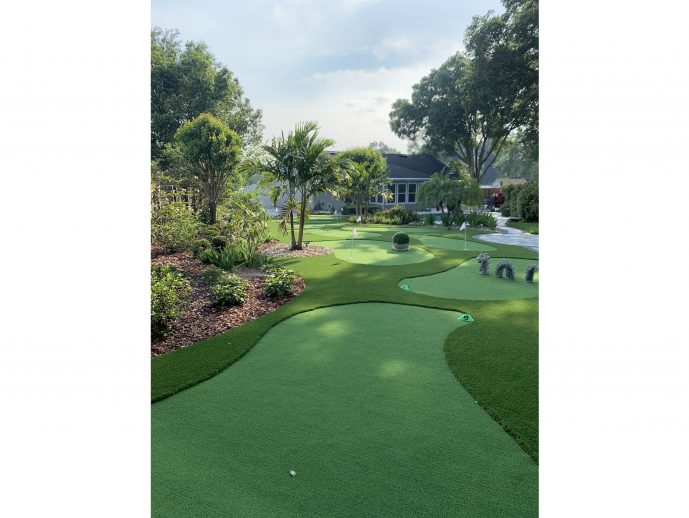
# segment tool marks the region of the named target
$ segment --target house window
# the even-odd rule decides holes
[[[408,187],[408,202],[411,203],[415,203],[416,201],[416,192],[417,184],[413,183],[410,183]]]
[[[405,203],[406,201],[406,189],[407,185],[405,184],[397,184],[397,203]]]

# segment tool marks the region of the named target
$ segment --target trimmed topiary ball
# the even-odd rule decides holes
[[[394,235],[393,239],[393,243],[398,245],[402,245],[409,244],[410,240],[409,235],[405,233],[401,232],[399,232]]]

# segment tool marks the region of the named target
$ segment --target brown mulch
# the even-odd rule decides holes
[[[276,257],[297,257],[320,256],[332,254],[332,249],[315,245],[305,245],[302,250],[290,250],[290,244],[284,244],[275,240],[269,242],[264,244],[259,248],[259,252],[265,255]]]
[[[151,262],[158,264],[167,264],[175,267],[189,279],[193,288],[187,299],[188,303],[174,323],[168,336],[152,341],[151,348],[151,355],[156,356],[186,346],[257,318],[276,309],[301,293],[304,288],[304,280],[297,276],[294,294],[280,299],[271,299],[263,295],[263,285],[266,274],[259,270],[239,266],[232,272],[248,280],[247,299],[242,305],[222,308],[212,305],[209,285],[203,281],[200,274],[211,266],[199,262],[189,251],[165,255],[157,255]]]

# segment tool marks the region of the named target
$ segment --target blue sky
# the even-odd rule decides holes
[[[503,11],[499,0],[329,0],[196,0],[152,0],[152,25],[178,29],[183,40],[201,40],[206,42],[215,56],[237,76],[253,106],[263,110],[265,140],[303,120],[318,120],[322,135],[335,138],[337,150],[380,140],[405,152],[407,143],[397,138],[389,129],[388,114],[394,99],[411,96],[411,86],[457,50],[461,50],[464,31],[474,15],[485,14],[488,10]]]

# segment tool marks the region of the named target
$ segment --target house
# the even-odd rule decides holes
[[[446,168],[445,164],[433,157],[428,155],[388,154],[383,154],[387,162],[389,170],[389,175],[391,182],[388,186],[389,191],[393,194],[393,200],[387,201],[380,196],[370,199],[369,207],[377,207],[381,209],[389,208],[395,205],[402,205],[410,209],[419,210],[426,208],[417,206],[417,194],[420,185],[429,179],[431,175]],[[322,193],[310,199],[310,210],[340,211],[348,200],[334,198],[330,194]],[[271,214],[275,214],[277,211],[266,194],[259,195],[265,209]],[[278,206],[284,203],[284,199],[278,201]],[[255,190],[256,185],[248,187]]]

